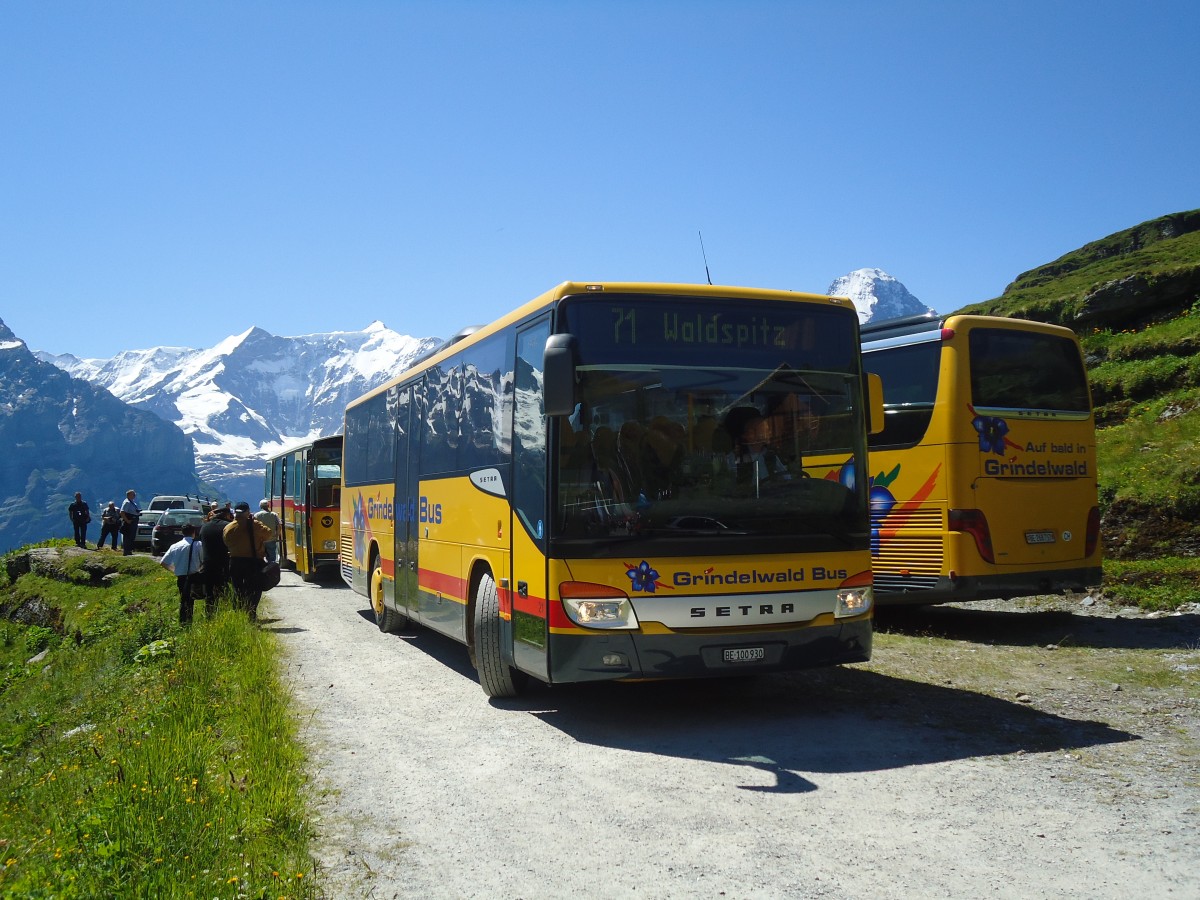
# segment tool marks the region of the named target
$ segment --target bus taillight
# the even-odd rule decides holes
[[[1088,557],[1092,556],[1096,549],[1099,542],[1100,532],[1100,512],[1098,506],[1092,506],[1089,511],[1086,528],[1085,551],[1084,556]]]
[[[988,563],[995,563],[989,527],[984,513],[977,509],[949,509],[948,514],[948,530],[969,533],[973,538],[980,556]]]

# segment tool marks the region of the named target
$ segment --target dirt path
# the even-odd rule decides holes
[[[1019,687],[1002,686],[995,696],[955,683],[973,678],[977,638],[923,632],[961,628],[964,616],[941,610],[934,620],[887,625],[871,665],[733,681],[536,688],[517,701],[488,702],[475,679],[463,647],[422,629],[391,637],[377,632],[364,600],[343,587],[306,585],[289,572],[266,602],[267,627],[279,634],[313,759],[319,858],[330,897],[646,898],[1077,897],[1200,897],[1200,787],[1195,766],[1198,706],[1185,697],[1164,735],[1159,715],[1110,714],[1101,697],[1077,708],[1006,695]]]

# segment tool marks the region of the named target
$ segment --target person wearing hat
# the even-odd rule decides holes
[[[208,618],[212,618],[216,613],[220,597],[229,582],[229,552],[223,537],[224,530],[233,520],[233,513],[222,507],[214,507],[209,513],[206,521],[199,531],[203,561],[201,578],[205,602],[205,613]]]
[[[257,608],[261,598],[260,575],[265,559],[265,543],[273,538],[270,529],[252,516],[248,502],[242,501],[234,506],[234,521],[226,526],[223,532],[223,539],[229,551],[230,579],[242,608],[246,610],[251,621],[257,621]]]
[[[160,561],[160,565],[176,576],[180,599],[179,621],[181,625],[186,626],[192,623],[194,602],[193,585],[197,579],[202,560],[202,548],[195,539],[196,527],[191,523],[186,523],[181,527],[181,539],[169,547]]]

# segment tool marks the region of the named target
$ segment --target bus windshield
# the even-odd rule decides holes
[[[653,315],[625,297],[619,306],[588,305],[566,306],[568,328],[579,337],[579,403],[573,416],[560,424],[555,529],[561,538],[612,539],[651,536],[771,536],[775,538],[866,533],[866,504],[851,474],[864,444],[856,413],[861,393],[852,320],[817,308],[756,307],[753,303],[675,306],[658,298]],[[686,323],[693,340],[682,339]]]
[[[314,507],[324,508],[338,506],[340,502],[342,447],[334,448],[315,448],[312,455],[314,479],[312,502]]]

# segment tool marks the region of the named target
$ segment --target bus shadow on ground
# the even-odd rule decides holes
[[[349,586],[343,581],[338,573],[334,572],[321,571],[315,574],[310,580],[306,581],[295,569],[285,566],[281,567],[281,577],[280,584],[271,590],[277,590],[281,588],[315,588],[325,590],[349,590]]]
[[[1200,630],[1200,616],[1192,613],[1158,618],[1093,616],[1063,611],[1000,611],[936,605],[916,607],[887,607],[877,611],[875,627],[877,631],[1012,646],[1036,646],[1053,645],[1117,649],[1188,649],[1195,646]]]
[[[495,708],[531,715],[584,744],[748,767],[757,771],[741,789],[774,792],[814,791],[817,786],[800,774],[884,771],[918,765],[984,757],[1072,750],[1140,740],[1139,736],[1096,721],[1072,719],[1037,710],[1030,706],[948,686],[906,680],[849,666],[756,676],[656,682],[599,682],[549,686],[532,679],[519,698],[489,701]],[[468,681],[479,681],[463,644],[419,626],[394,635]],[[357,613],[374,626],[370,608]],[[480,689],[478,703],[489,703]]]
[[[397,633],[387,636],[412,645],[417,650],[459,675],[473,681],[478,681],[477,673],[471,662],[465,645],[451,638],[427,628],[409,623]],[[374,612],[371,607],[356,610],[357,615],[373,628],[377,628]]]
[[[582,743],[637,752],[745,766],[773,776],[774,784],[739,784],[740,789],[769,792],[805,792],[817,787],[800,773],[830,774],[895,770],[910,766],[994,756],[1072,750],[1141,739],[1100,722],[1067,719],[1019,704],[958,689],[909,681],[850,667],[750,678],[631,684],[589,684],[550,688],[540,685],[518,700],[500,701],[505,708],[527,712]]]

